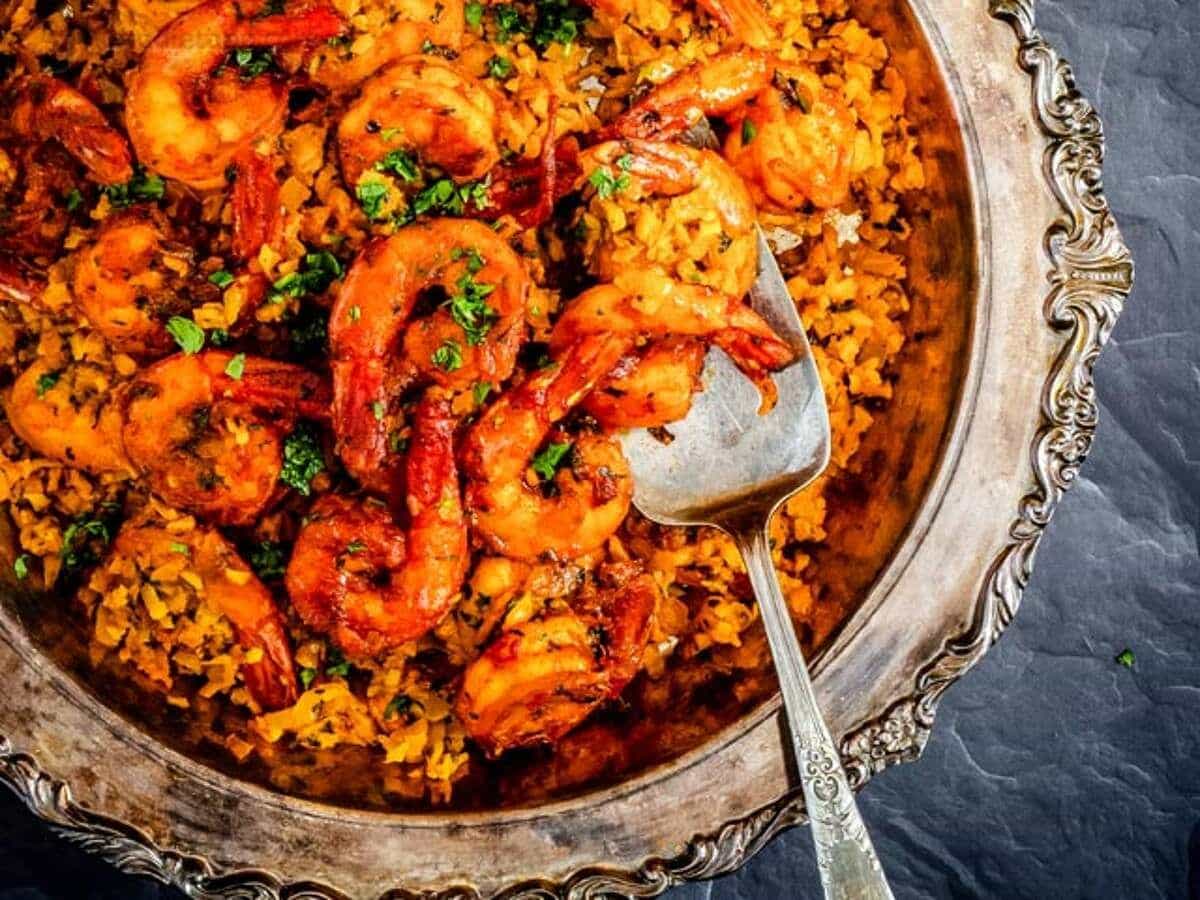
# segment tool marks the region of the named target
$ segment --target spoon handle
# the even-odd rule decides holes
[[[776,668],[816,849],[817,863],[826,898],[830,900],[889,900],[893,898],[842,766],[839,753],[819,709],[811,681],[773,565],[766,525],[748,529],[735,536],[757,599]]]

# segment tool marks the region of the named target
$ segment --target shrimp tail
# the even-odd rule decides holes
[[[280,13],[239,21],[234,27],[231,39],[232,45],[243,47],[282,46],[315,41],[327,40],[342,35],[346,29],[346,23],[332,6],[320,5],[295,13]]]
[[[279,195],[280,187],[273,161],[248,148],[235,162],[236,177],[233,185],[231,201],[233,220],[232,250],[238,259],[247,260],[256,256],[261,248],[278,240],[281,224]]]
[[[45,286],[43,282],[25,272],[16,262],[4,257],[0,257],[0,300],[20,304],[35,304],[40,297]]]
[[[247,689],[258,704],[268,711],[282,709],[294,704],[297,698],[297,688],[291,646],[281,619],[277,614],[249,629],[238,628],[238,641],[243,647],[262,650],[262,657],[257,662],[243,664],[242,671]]]

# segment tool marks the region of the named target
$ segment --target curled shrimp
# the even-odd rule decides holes
[[[319,377],[299,366],[257,357],[245,358],[237,378],[230,374],[233,353],[208,351],[197,354],[172,356],[141,371],[129,387],[122,435],[127,454],[154,491],[167,502],[225,525],[250,524],[276,496],[283,459],[282,443],[298,417],[321,418],[329,414],[327,386]]]
[[[165,326],[168,317],[187,313],[191,304],[181,295],[186,291],[185,276],[191,264],[191,251],[169,243],[158,225],[148,216],[132,212],[106,219],[95,242],[81,249],[76,258],[73,280],[73,295],[90,324],[117,350],[139,356],[165,355],[175,345]]]
[[[132,474],[133,468],[124,450],[121,437],[123,424],[118,389],[114,387],[111,374],[98,365],[87,361],[73,362],[60,369],[39,358],[17,377],[5,399],[5,413],[14,432],[38,453],[95,474]]]
[[[721,347],[747,375],[756,376],[786,366],[795,356],[790,346],[773,331],[767,322],[741,300],[699,285],[684,284],[649,273],[634,273],[613,284],[601,285],[586,291],[571,302],[556,324],[551,336],[551,352],[561,353],[587,335],[622,334],[634,337],[659,338],[687,336],[705,339]]]
[[[486,174],[501,158],[495,134],[498,98],[482,81],[470,77],[450,62],[423,55],[400,61],[366,82],[357,100],[345,112],[338,127],[338,148],[343,175],[347,183],[355,186],[363,175],[391,152],[401,150],[457,180],[475,180]]]
[[[593,416],[605,430],[659,427],[685,418],[690,409],[694,393],[698,390],[706,351],[706,343],[697,339],[672,337],[653,342],[638,352],[632,352],[620,361],[609,377],[581,402],[581,409]]]
[[[713,287],[737,298],[747,293],[757,274],[756,212],[750,196],[739,175],[715,152],[664,142],[627,140],[606,142],[587,149],[580,155],[581,183],[589,200],[581,221],[586,229],[583,248],[592,273],[607,283],[635,269],[661,272],[684,281]]]
[[[339,453],[348,471],[367,487],[388,495],[394,478],[395,454],[389,454],[389,411],[401,392],[421,374],[446,387],[465,387],[478,380],[496,384],[512,375],[522,334],[530,280],[522,261],[492,229],[477,221],[442,218],[409,226],[366,246],[348,272],[331,313],[329,329],[334,391],[333,417]],[[440,304],[429,316],[409,326],[410,317],[423,298],[431,298]]]
[[[124,137],[114,128],[91,100],[58,79],[43,75],[34,75],[20,79],[12,86],[9,119],[10,127],[20,136],[32,140],[57,142],[82,164],[92,178],[103,185],[127,182],[133,173],[130,149]]]
[[[499,554],[521,559],[574,558],[599,548],[618,529],[628,510],[633,491],[627,462],[613,438],[589,433],[574,438],[553,428],[610,372],[634,341],[622,335],[590,335],[559,353],[560,364],[535,373],[487,407],[467,434],[462,455],[468,480],[467,499],[474,526]],[[558,449],[555,467],[546,489],[530,466],[536,453],[549,437]]]
[[[352,88],[404,57],[420,53],[428,44],[457,51],[461,45],[465,26],[463,0],[390,0],[386,5],[386,21],[367,24],[366,29],[337,42],[327,42],[311,55],[306,70],[315,82],[329,88],[343,90]]]
[[[369,656],[422,636],[445,616],[462,586],[469,560],[466,525],[461,502],[453,442],[455,423],[448,401],[427,397],[418,405],[406,465],[406,507],[409,523],[407,529],[398,526],[385,503],[329,494],[313,507],[299,535],[286,574],[286,588],[299,615],[310,627],[329,634],[340,648],[353,657]]]
[[[255,142],[272,140],[282,132],[287,114],[287,85],[274,76],[243,78],[236,66],[224,65],[229,54],[236,49],[271,47],[330,38],[342,33],[343,21],[331,7],[317,6],[295,14],[254,15],[255,10],[243,10],[236,0],[207,0],[169,23],[150,43],[129,79],[125,108],[127,129],[140,161],[150,169],[201,190],[224,186],[227,168]]]
[[[578,725],[602,703],[618,696],[638,671],[658,597],[657,584],[635,564],[608,565],[600,574],[606,585],[583,592],[569,610],[552,613],[501,634],[466,670],[455,709],[467,732],[493,757],[513,748],[555,741]]]
[[[774,66],[767,54],[754,50],[741,48],[722,52],[705,61],[689,66],[652,89],[629,109],[600,132],[600,139],[630,138],[652,140],[669,139],[694,126],[705,116],[724,116],[738,110],[769,86],[774,72]]]
[[[761,91],[754,101],[730,119],[731,129],[724,146],[725,156],[746,181],[758,205],[796,211],[808,204],[823,210],[844,203],[850,194],[851,168],[859,130],[857,116],[840,92],[826,87],[817,73],[801,65],[780,64],[770,86]]]
[[[283,618],[270,593],[228,542],[214,529],[199,526],[188,531],[173,530],[147,516],[127,521],[116,535],[112,549],[113,555],[129,559],[148,572],[158,571],[162,560],[176,559],[185,547],[189,568],[199,579],[201,597],[232,623],[239,644],[247,651],[258,651],[256,660],[242,662],[241,674],[251,696],[260,707],[269,710],[284,708],[296,702],[297,690],[291,646]]]

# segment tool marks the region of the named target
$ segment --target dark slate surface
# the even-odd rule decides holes
[[[1200,231],[1200,2],[1193,0],[1042,0],[1039,13],[1044,29],[1075,63],[1080,85],[1104,114],[1110,137],[1107,190],[1138,264],[1138,288],[1098,371],[1104,415],[1100,439],[1079,483],[1060,511],[1044,544],[1021,615],[1003,641],[943,703],[934,737],[921,762],[890,771],[870,785],[862,803],[898,898],[1200,898],[1200,564],[1197,553],[1200,494]],[[7,797],[0,800],[0,900],[63,898],[173,899],[178,894],[113,872],[49,836]],[[714,883],[679,888],[671,899],[818,897],[808,834],[797,830],[779,839],[741,872]],[[1116,665],[1112,658],[1128,645],[1137,657],[1132,671]]]

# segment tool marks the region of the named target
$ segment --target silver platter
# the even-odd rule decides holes
[[[817,659],[817,688],[856,786],[890,765],[919,757],[944,691],[981,659],[1016,614],[1043,530],[1090,448],[1097,418],[1092,369],[1132,285],[1132,262],[1102,194],[1102,123],[1074,85],[1070,68],[1037,32],[1032,0],[963,3],[959,0],[863,0],[855,15],[886,34],[910,86],[933,183],[910,274],[916,316],[929,336],[909,357],[882,433],[892,435],[871,491],[892,498],[871,509],[874,527],[847,544],[883,560],[854,613]],[[713,877],[739,867],[779,831],[804,821],[803,801],[785,763],[774,699],[680,758],[613,786],[529,809],[476,813],[393,814],[346,809],[300,800],[227,776],[159,742],[110,708],[61,668],[23,625],[16,597],[0,603],[0,668],[8,674],[0,716],[0,779],[57,833],[125,870],[175,885],[193,897],[428,898],[653,896],[680,881]]]

